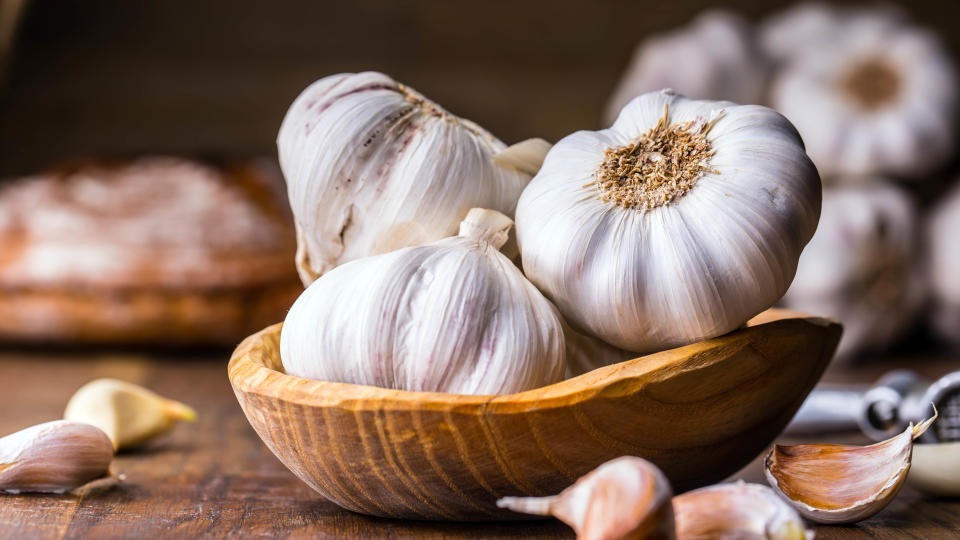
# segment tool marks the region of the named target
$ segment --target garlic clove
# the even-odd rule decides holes
[[[852,523],[868,518],[882,510],[896,496],[910,469],[913,441],[924,433],[937,416],[935,412],[933,417],[907,429],[901,434],[876,444],[862,447],[830,444],[818,444],[787,446],[776,445],[764,460],[764,473],[770,485],[804,517],[818,523]]]
[[[960,497],[960,441],[934,444],[920,444],[914,445],[912,462],[907,481],[914,488],[931,494],[948,497]]]
[[[506,497],[497,501],[497,506],[522,513],[553,516],[573,527],[579,540],[612,540],[632,538],[673,538],[674,532],[673,510],[670,501],[672,493],[668,480],[655,465],[639,457],[624,456],[605,463],[579,479],[571,486],[556,496],[542,497]]]
[[[675,496],[672,501],[678,539],[709,538],[749,538],[787,540],[803,540],[813,538],[813,532],[807,530],[803,521],[796,511],[767,486],[738,482],[709,486]]]
[[[13,493],[26,492],[43,492],[62,493],[78,487],[107,473],[114,451],[110,440],[104,432],[96,427],[85,423],[63,420],[36,425],[0,438],[0,491]]]
[[[69,400],[64,415],[65,419],[88,423],[98,427],[106,433],[117,450],[133,447],[168,431],[179,420],[192,421],[196,420],[196,412],[185,404],[162,397],[147,389],[131,383],[114,379],[105,378],[95,380],[81,387]]]
[[[531,138],[512,145],[499,152],[493,156],[493,161],[500,165],[512,167],[531,176],[535,175],[539,170],[547,154],[553,145],[547,141],[540,138]]]

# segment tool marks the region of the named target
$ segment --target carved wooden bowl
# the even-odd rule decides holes
[[[247,338],[235,351],[228,367],[229,377],[245,415],[264,442],[291,471],[326,498],[347,509],[365,514],[412,519],[453,520],[519,519],[523,516],[495,507],[496,499],[506,495],[553,495],[604,461],[623,455],[640,455],[661,467],[677,492],[723,480],[760,454],[784,428],[829,363],[842,331],[838,323],[771,309],[750,322],[746,328],[721,337],[615,364],[547,387],[510,395],[480,396],[402,391],[361,385],[315,381],[284,374],[279,355],[280,323]]]

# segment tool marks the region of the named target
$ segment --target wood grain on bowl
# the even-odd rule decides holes
[[[719,481],[749,462],[779,434],[829,364],[842,330],[835,321],[771,310],[732,334],[610,366],[546,387],[511,395],[479,396],[413,392],[297,378],[283,373],[279,353],[280,323],[247,338],[235,351],[228,368],[233,389],[248,419],[265,443],[292,472],[324,496],[342,507],[365,514],[415,519],[458,520],[523,519],[520,515],[496,508],[495,499],[506,495],[553,495],[604,461],[623,455],[639,455],[661,466],[677,492]]]

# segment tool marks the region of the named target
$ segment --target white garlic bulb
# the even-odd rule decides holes
[[[518,197],[531,175],[493,157],[506,146],[480,126],[455,116],[408,87],[376,72],[331,75],[312,84],[294,101],[284,119],[278,135],[278,150],[297,230],[298,242],[297,267],[305,285],[339,264],[362,257],[441,239],[455,233],[457,226],[471,207],[491,208],[512,215]]]
[[[666,33],[652,36],[640,43],[607,106],[605,117],[609,122],[614,121],[623,106],[640,94],[665,88],[673,88],[677,92],[693,98],[727,100],[739,103],[759,103],[762,97],[767,76],[767,64],[755,43],[754,33],[749,23],[740,16],[726,10],[710,10],[700,14],[686,26]]]
[[[931,31],[909,24],[895,12],[879,10],[850,10],[820,7],[796,12],[796,25],[789,16],[772,23],[763,40],[775,51],[793,50],[772,82],[770,104],[794,123],[804,139],[810,155],[823,175],[897,175],[910,178],[920,178],[943,164],[952,154],[958,93],[958,82],[954,67],[944,46]]]
[[[960,185],[951,191],[935,209],[927,224],[928,276],[933,300],[932,321],[935,331],[944,339],[960,346],[960,251],[957,237],[960,232]]]
[[[787,308],[834,318],[843,323],[844,330],[836,356],[843,361],[865,350],[880,351],[892,344],[913,322],[924,299],[923,283],[915,266],[918,256],[914,205],[906,192],[876,178],[871,182],[825,189],[819,228],[802,255],[794,282],[782,300]]]
[[[817,171],[804,152],[799,136],[787,120],[767,107],[688,99],[668,91],[643,94],[626,106],[610,130],[576,132],[556,144],[521,197],[517,209],[517,232],[525,275],[555,302],[572,326],[621,349],[637,352],[661,350],[730,332],[777,301],[790,284],[802,248],[814,232],[819,215],[821,187]]]
[[[560,381],[564,372],[564,344],[561,321],[555,308],[498,249],[505,243],[512,221],[499,212],[472,208],[460,227],[460,234],[430,244],[359,259],[339,266],[312,283],[291,308],[281,332],[281,359],[287,374],[308,378],[417,391],[433,391],[466,394],[502,394],[527,390]]]

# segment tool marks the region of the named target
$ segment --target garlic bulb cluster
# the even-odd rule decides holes
[[[931,31],[910,24],[896,12],[890,10],[837,8],[816,5],[789,11],[772,19],[761,32],[761,40],[770,55],[783,62],[770,89],[770,104],[795,124],[807,145],[808,152],[823,176],[894,175],[909,178],[921,178],[944,163],[953,151],[955,120],[959,92],[956,71],[944,46]]]
[[[933,301],[931,316],[934,330],[946,341],[960,345],[960,277],[960,253],[957,236],[960,232],[960,187],[955,187],[933,211],[926,228],[926,246],[928,250],[928,281],[930,285]]]
[[[788,308],[834,318],[843,323],[844,330],[837,353],[839,359],[849,359],[866,350],[881,350],[894,342],[913,322],[925,296],[923,280],[916,267],[918,256],[915,221],[916,213],[912,200],[900,189],[879,180],[867,183],[824,189],[820,226],[801,257],[797,273],[792,285],[783,298],[783,304]]]
[[[412,89],[378,72],[331,75],[312,84],[293,102],[282,123],[277,140],[280,161],[288,186],[288,192],[297,230],[298,248],[296,264],[305,285],[339,264],[370,255],[438,240],[455,233],[457,226],[471,207],[491,208],[512,215],[518,197],[531,175],[493,157],[506,146],[478,125],[451,114]]]
[[[517,232],[525,275],[555,303],[571,325],[618,348],[640,353],[664,349],[728,333],[776,302],[791,283],[801,250],[813,234],[819,217],[821,188],[819,177],[791,123],[775,112],[762,106],[741,106],[728,102],[690,100],[669,91],[646,93],[629,103],[609,130],[576,132],[557,143],[548,153],[542,167],[520,198],[517,208]]]
[[[615,119],[624,105],[640,94],[665,88],[672,88],[677,92],[693,98],[727,100],[739,103],[759,103],[762,97],[767,75],[767,65],[755,43],[753,30],[746,20],[731,12],[723,10],[712,10],[701,13],[685,27],[659,35],[655,35],[642,42],[636,49],[628,67],[608,102],[605,117],[610,123]]]
[[[287,374],[320,380],[372,385],[387,388],[467,394],[499,394],[523,391],[560,381],[564,371],[564,341],[560,319],[554,307],[498,249],[504,244],[513,221],[498,212],[472,208],[460,227],[460,234],[423,246],[406,248],[349,262],[329,271],[307,288],[289,311],[281,333],[281,359]]]

